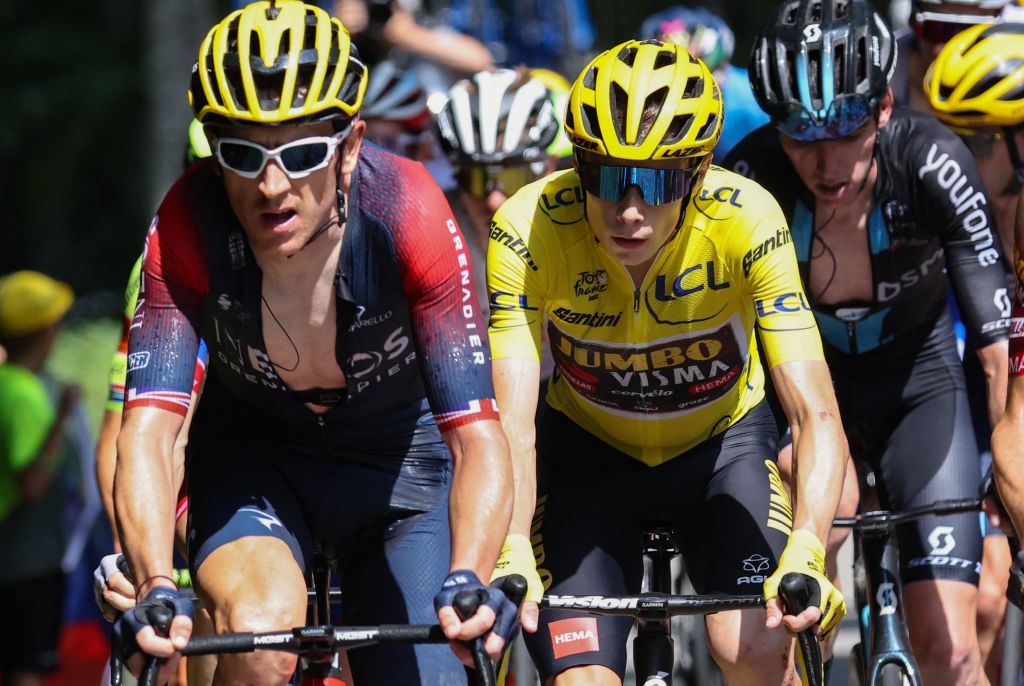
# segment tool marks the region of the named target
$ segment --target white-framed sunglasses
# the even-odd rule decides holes
[[[214,154],[222,166],[247,179],[256,179],[262,172],[269,161],[274,159],[290,179],[301,179],[329,164],[337,147],[344,141],[351,126],[342,131],[332,136],[318,136],[299,139],[271,149],[249,140],[234,138],[216,138],[214,145]]]

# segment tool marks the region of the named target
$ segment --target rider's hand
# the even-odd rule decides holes
[[[1007,591],[1006,595],[1008,600],[1019,608],[1024,610],[1024,549],[1017,552],[1011,565]]]
[[[484,647],[492,659],[499,659],[507,641],[512,638],[518,625],[516,606],[510,602],[500,589],[483,585],[475,573],[469,570],[454,570],[443,582],[441,591],[435,596],[434,605],[438,615],[439,623],[447,638],[453,642],[453,648],[462,661],[469,666],[473,664],[471,656],[460,643],[485,636]],[[452,605],[457,594],[465,590],[476,592],[480,600],[479,608],[473,616],[460,620]]]
[[[113,553],[102,558],[100,564],[94,571],[94,594],[96,602],[104,618],[113,622],[120,613],[125,612],[134,607],[136,602],[135,588],[130,578],[121,570],[126,567],[123,554]]]
[[[995,484],[993,467],[991,464],[983,477],[981,486],[982,508],[991,525],[1000,529],[1010,536],[1015,536],[1013,525],[1003,506]]]
[[[112,649],[120,660],[129,666],[133,674],[138,674],[142,666],[141,654],[165,659],[157,683],[165,683],[173,672],[179,656],[177,652],[187,645],[193,626],[193,604],[190,598],[183,597],[176,588],[159,586],[152,588],[134,608],[126,612],[114,623]],[[171,619],[169,630],[158,633],[156,629],[167,618]]]
[[[767,616],[766,627],[772,629],[783,623],[791,632],[798,632],[808,628],[816,623],[820,624],[821,633],[826,634],[839,623],[846,612],[846,604],[840,591],[834,587],[824,571],[825,548],[817,537],[809,531],[799,529],[793,531],[781,556],[776,570],[764,583]],[[808,607],[798,615],[784,615],[782,602],[778,595],[778,590],[782,577],[789,573],[798,573],[808,577],[812,588],[812,596]]]
[[[543,585],[537,570],[532,546],[528,538],[521,534],[510,534],[506,538],[491,577],[492,584],[499,585],[502,578],[514,574],[521,574],[527,581],[528,587],[520,613],[520,622],[524,631],[532,633],[537,630],[539,615],[539,605],[543,592]]]

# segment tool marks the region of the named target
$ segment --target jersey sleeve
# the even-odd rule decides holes
[[[143,259],[141,255],[134,264],[130,274],[124,297],[124,306],[121,338],[111,362],[107,411],[120,413],[123,409],[124,404],[129,332],[137,303],[142,264]]]
[[[403,171],[407,188],[398,211],[398,220],[406,225],[394,230],[395,248],[403,279],[403,288],[409,303],[414,338],[429,402],[440,430],[444,432],[475,421],[498,418],[491,377],[490,355],[485,327],[475,287],[470,250],[443,194],[422,165],[409,164]]]
[[[522,196],[513,196],[497,210],[490,225],[487,255],[487,281],[490,311],[488,331],[494,358],[521,358],[540,362],[541,357],[543,314],[545,305],[544,270],[552,268],[537,240],[532,238],[530,217],[519,209]]]
[[[970,341],[976,348],[1006,339],[1011,311],[1011,299],[1007,289],[1008,271],[983,184],[972,155],[961,140],[936,121],[921,118],[913,140],[918,143],[916,154],[907,158],[916,159],[916,168],[911,170],[922,206],[932,209],[933,215],[930,220],[940,233],[950,280]]]
[[[760,187],[754,195],[759,201],[751,204],[752,211],[747,214],[756,221],[749,232],[734,231],[732,236],[743,237],[743,244],[731,252],[733,273],[741,273],[753,303],[757,329],[770,367],[794,360],[824,360],[820,336],[814,316],[804,293],[795,252],[786,219],[774,198]]]
[[[199,226],[193,210],[197,202],[189,196],[189,184],[199,180],[191,170],[172,189],[164,200],[150,226],[145,243],[138,301],[130,326],[125,393],[125,410],[145,406],[163,409],[184,416],[188,409],[195,376],[202,304],[209,289],[205,250],[202,245]]]

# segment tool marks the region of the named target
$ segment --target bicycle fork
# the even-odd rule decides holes
[[[862,647],[867,685],[881,683],[881,673],[884,667],[894,665],[902,670],[911,686],[921,686],[920,674],[907,641],[908,634],[903,611],[902,585],[900,581],[898,552],[891,529],[882,526],[879,531],[863,530],[861,537],[861,553],[863,557],[865,578],[865,607],[869,608],[866,620],[867,631],[865,636],[865,617],[860,618]],[[864,650],[864,646],[870,646],[870,652]]]
[[[637,618],[637,636],[633,643],[633,661],[638,683],[644,686],[672,686],[672,673],[674,658],[674,641],[671,634],[671,620],[667,613],[661,618]],[[679,552],[668,529],[658,529],[645,532],[643,554],[650,561],[649,592],[666,594],[671,591],[671,561]]]

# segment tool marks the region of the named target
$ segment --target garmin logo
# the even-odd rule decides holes
[[[969,232],[977,254],[977,260],[983,267],[999,263],[999,252],[994,246],[995,241],[989,223],[988,215],[984,207],[988,202],[983,192],[977,190],[967,180],[966,176],[958,163],[946,152],[940,153],[937,143],[932,143],[927,155],[926,163],[918,172],[919,178],[924,179],[927,175],[934,173],[939,184],[948,194],[949,199],[956,209],[956,215],[962,218],[962,225]]]

